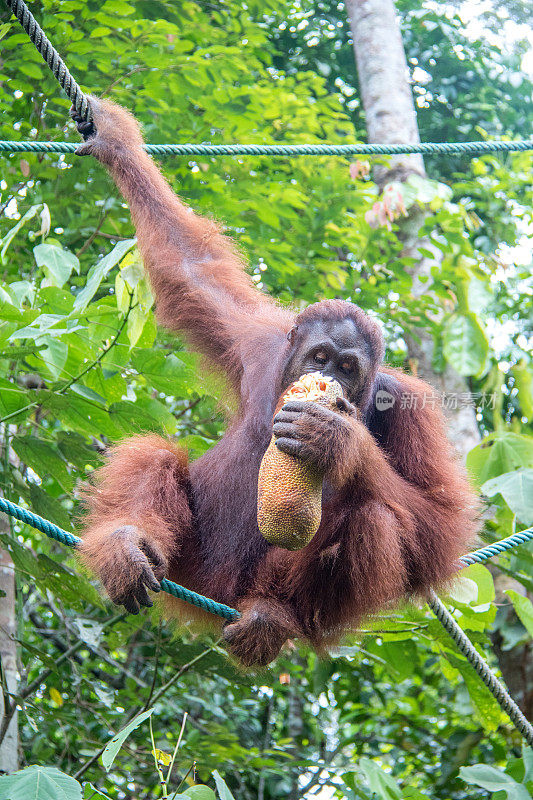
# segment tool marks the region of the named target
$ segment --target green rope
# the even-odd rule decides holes
[[[533,540],[533,526],[516,533],[504,539],[491,544],[463,556],[460,560],[465,566],[486,561],[495,556],[505,551],[515,548],[524,543]]]
[[[431,590],[428,602],[435,615],[456,644],[461,653],[466,657],[481,679],[489,689],[501,707],[506,713],[529,745],[533,746],[533,728],[501,682],[494,675],[487,664],[477,651],[471,642],[438,597]]]
[[[464,154],[521,151],[533,150],[533,140],[517,140],[515,141],[488,141],[405,144],[393,144],[387,145],[373,144],[253,144],[147,144],[143,147],[148,153],[161,156],[172,155],[192,155],[215,156],[219,155],[284,156],[296,156],[305,155],[312,156],[335,155],[339,156],[408,154],[419,153],[425,154],[446,153]],[[0,152],[31,152],[76,153],[79,144],[66,142],[24,141],[0,140]]]
[[[64,90],[79,114],[87,120],[91,119],[91,112],[88,99],[72,76],[59,54],[48,39],[23,0],[5,0],[7,4],[52,72],[57,81]]]
[[[463,154],[476,153],[522,151],[533,149],[533,140],[513,141],[492,141],[447,143],[397,144],[384,145],[378,144],[338,144],[263,145],[247,144],[222,145],[202,144],[145,144],[147,152],[158,155],[270,155],[274,156],[319,155],[375,155],[451,153]],[[54,76],[73,103],[77,111],[86,119],[91,119],[90,102],[70,73],[66,65],[48,39],[23,0],[5,0],[8,5],[49,67]],[[4,140],[0,142],[0,152],[41,152],[74,153],[79,145],[66,142],[44,142],[30,141],[16,142]]]
[[[70,547],[78,547],[82,540],[81,539],[31,511],[0,497],[0,511],[44,533],[50,538]],[[209,612],[232,620],[238,618],[239,612],[223,604],[198,594],[186,588],[164,578],[161,584],[162,589],[176,597],[199,607]],[[517,533],[500,541],[461,557],[460,561],[465,565],[482,562],[496,555],[533,539],[533,527]]]
[[[0,497],[0,510],[24,523],[41,531],[51,538],[70,547],[78,547],[82,540],[78,537],[68,532],[51,522],[34,513]],[[200,608],[210,613],[218,615],[233,622],[241,615],[236,610],[203,596],[167,579],[163,579],[160,584],[162,590],[176,597]]]

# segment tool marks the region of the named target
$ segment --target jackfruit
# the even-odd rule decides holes
[[[318,530],[321,520],[322,489],[324,476],[317,468],[294,456],[282,452],[276,447],[274,435],[260,464],[258,484],[258,526],[261,533],[269,543],[290,550],[299,550],[307,545]],[[281,399],[277,409],[290,400],[312,401],[332,405],[338,397],[344,396],[338,382],[319,373],[308,373],[291,385]]]

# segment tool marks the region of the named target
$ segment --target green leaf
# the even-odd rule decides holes
[[[108,773],[122,745],[133,731],[153,714],[154,709],[152,708],[134,717],[132,721],[114,736],[106,746],[102,754],[102,764]]]
[[[476,582],[463,575],[460,575],[453,580],[449,589],[446,594],[450,598],[451,602],[467,605],[475,603],[478,599],[478,588]]]
[[[21,218],[14,227],[10,229],[10,230],[3,239],[0,239],[0,243],[2,246],[0,253],[0,262],[4,263],[4,259],[8,248],[11,242],[21,228],[37,214],[42,208],[42,202],[31,206],[25,214]]]
[[[226,784],[224,780],[217,770],[213,770],[213,775],[220,800],[235,800],[235,799]],[[206,796],[205,800],[210,800]]]
[[[468,299],[468,305],[470,310],[477,314],[481,314],[486,313],[486,309],[493,297],[490,287],[487,282],[472,276],[469,281],[467,293]]]
[[[136,345],[143,331],[147,319],[147,315],[143,310],[140,305],[136,305],[129,314],[127,324],[127,334],[132,348]]]
[[[192,800],[216,800],[216,796],[214,792],[211,788],[204,785],[198,785],[187,788],[183,793],[183,796],[191,799]],[[231,794],[228,795],[231,797]]]
[[[68,344],[63,341],[49,337],[45,337],[44,341],[48,346],[41,353],[41,357],[45,363],[46,368],[48,369],[54,380],[58,380],[64,369],[68,356]]]
[[[524,763],[524,775],[523,782],[526,783],[533,780],[533,747],[529,747],[524,742],[522,749],[522,755]]]
[[[493,767],[482,764],[479,764],[467,767],[461,767],[459,771],[459,777],[463,779],[466,783],[475,785],[492,792],[504,791],[509,800],[531,800],[530,795],[525,786],[519,784],[511,777],[505,773]]]
[[[464,681],[470,697],[471,702],[477,717],[487,732],[495,732],[501,723],[503,718],[503,714],[498,703],[490,691],[467,660],[459,657],[451,652],[447,652],[446,657],[452,666],[459,671]]]
[[[133,403],[125,401],[120,401],[111,405],[109,410],[110,416],[113,422],[121,432],[122,435],[130,435],[142,431],[152,431],[159,430],[160,426],[158,420],[153,418],[147,411]]]
[[[78,313],[84,310],[97,291],[101,283],[110,271],[136,243],[136,239],[127,239],[116,244],[112,251],[91,267],[87,275],[87,279],[85,287],[80,291],[76,298],[74,305],[74,312]]]
[[[469,471],[479,487],[492,478],[525,467],[533,467],[533,439],[527,436],[508,431],[490,434],[477,446],[468,453],[466,462]]]
[[[104,800],[110,800],[109,795],[105,794],[100,790],[95,787],[92,783],[89,782],[84,784],[84,794],[83,796],[84,800],[96,800],[99,798],[104,798]]]
[[[443,331],[443,354],[450,365],[461,375],[466,376],[477,375],[482,372],[486,362],[489,348],[487,337],[476,316],[472,313],[465,315],[454,314],[445,323]]]
[[[150,350],[140,350],[132,356],[132,362],[136,370],[145,377],[149,384],[159,391],[170,395],[179,396],[189,396],[189,382],[190,368],[174,354],[165,355],[163,352]]]
[[[28,493],[29,507],[41,516],[60,526],[68,531],[72,531],[72,524],[67,510],[62,506],[60,502],[45,491],[35,483],[30,483]]]
[[[477,601],[478,605],[484,605],[493,602],[495,598],[494,580],[492,574],[486,567],[481,564],[474,564],[461,571],[460,575],[465,577],[474,582],[477,588]]]
[[[530,421],[533,417],[533,372],[530,365],[523,358],[511,369],[515,380],[515,386],[518,390],[518,402],[523,413]]]
[[[400,789],[394,778],[383,770],[380,765],[368,758],[364,757],[357,762],[358,768],[363,772],[369,785],[371,791],[384,800],[399,800],[401,793]]]
[[[65,774],[55,767],[46,767],[34,765],[12,774],[0,777],[0,800],[82,800],[82,787],[75,779]]]
[[[54,671],[56,670],[56,663],[54,659],[48,654],[40,650],[29,643],[17,638],[16,642],[17,641],[23,649],[27,651],[38,658],[44,665]]]
[[[80,470],[85,471],[88,465],[97,466],[101,461],[101,457],[97,451],[93,448],[88,446],[86,440],[78,433],[72,432],[60,431],[58,435],[58,449],[65,459],[68,462]]]
[[[481,487],[482,493],[490,498],[497,494],[501,494],[510,509],[526,526],[533,525],[533,468],[523,468],[502,474],[485,482]]]
[[[43,268],[50,284],[60,288],[68,281],[73,270],[79,273],[79,260],[74,254],[57,245],[44,243],[36,246],[33,250],[37,266]]]
[[[66,465],[51,445],[31,435],[22,437],[14,437],[12,447],[24,464],[29,465],[43,480],[49,475],[55,479],[65,491],[70,492],[73,486],[73,478],[69,473]]]
[[[65,427],[77,433],[84,433],[89,437],[101,434],[108,436],[114,440],[120,436],[121,430],[113,422],[107,410],[93,402],[88,401],[72,392],[65,396],[50,392],[44,391],[39,393],[39,399],[43,407],[52,411]]]
[[[1,25],[0,26],[0,40],[9,32],[11,28],[11,22],[7,22]]]
[[[507,589],[505,592],[510,598],[516,613],[531,637],[533,637],[533,605],[527,596],[523,596],[511,589]]]
[[[9,381],[4,378],[0,377],[0,412],[1,416],[7,415],[23,408],[31,401],[31,397],[28,396],[28,392],[23,390],[16,384]]]

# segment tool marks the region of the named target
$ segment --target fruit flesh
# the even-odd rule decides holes
[[[258,485],[258,524],[260,532],[269,543],[290,550],[299,550],[310,542],[320,526],[323,476],[317,469],[298,458],[281,452],[275,444],[273,436],[260,466]],[[294,399],[332,404],[337,397],[342,397],[342,389],[338,383],[317,373],[309,373],[291,385],[283,397],[282,404]]]

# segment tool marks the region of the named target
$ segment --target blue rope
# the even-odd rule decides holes
[[[460,560],[466,566],[476,563],[481,563],[503,552],[514,548],[526,542],[533,540],[533,527],[532,527],[516,533],[504,539],[491,544],[463,556]]]
[[[63,544],[74,548],[80,545],[81,539],[31,511],[0,497],[0,510],[20,521],[43,532],[49,537]],[[173,596],[190,603],[210,613],[216,614],[230,620],[235,620],[240,616],[237,610],[192,591],[165,578],[161,583],[161,588]],[[465,566],[475,563],[483,562],[496,555],[533,539],[533,528],[529,528],[464,556],[460,560]]]
[[[0,498],[0,510],[20,521],[43,532],[50,538],[70,547],[78,547],[82,540],[33,512],[11,502],[4,498]],[[198,594],[165,578],[160,585],[162,589],[173,596],[186,601],[211,613],[233,620],[239,617],[239,612],[223,604]],[[533,527],[501,540],[464,556],[460,560],[465,566],[486,561],[492,557],[533,539]]]
[[[0,510],[18,520],[39,530],[54,540],[71,547],[78,547],[82,540],[78,537],[68,532],[51,522],[34,513],[15,504],[4,498],[0,498]],[[217,615],[234,622],[240,615],[236,610],[203,596],[167,579],[163,579],[161,583],[161,589],[177,598],[196,606],[210,613]]]

